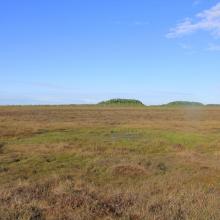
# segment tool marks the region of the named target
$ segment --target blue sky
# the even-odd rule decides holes
[[[160,0],[154,1],[140,0],[20,0],[0,1],[0,104],[57,104],[80,103],[95,103],[104,99],[115,98],[136,98],[141,100],[146,104],[160,104],[175,100],[185,100],[200,101],[206,103],[220,103],[220,1],[194,0],[177,1],[173,0]]]

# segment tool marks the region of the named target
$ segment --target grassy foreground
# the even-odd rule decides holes
[[[19,220],[66,219],[87,220],[92,219],[112,219],[135,220],[149,219],[174,220],[196,219],[203,220],[220,218],[220,108],[214,107],[180,108],[156,107],[132,107],[68,106],[34,107],[0,107],[0,220],[19,219]]]

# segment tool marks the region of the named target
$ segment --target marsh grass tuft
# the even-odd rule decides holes
[[[3,153],[3,149],[5,145],[5,143],[1,142],[0,143],[0,154]]]

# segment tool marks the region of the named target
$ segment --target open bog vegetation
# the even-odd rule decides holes
[[[174,220],[196,219],[200,220],[220,219],[220,107],[140,107],[117,107],[99,106],[48,106],[0,107],[0,220],[7,220],[12,219],[23,220],[63,219],[67,220],[74,219],[79,220],[102,219],[143,220],[141,219]]]

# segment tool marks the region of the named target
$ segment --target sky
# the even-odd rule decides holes
[[[165,103],[176,100],[198,101],[205,103],[220,103],[220,0],[165,0],[30,0],[1,0],[0,5],[0,105],[29,104],[89,104],[112,98],[132,98],[139,99],[148,105]]]

